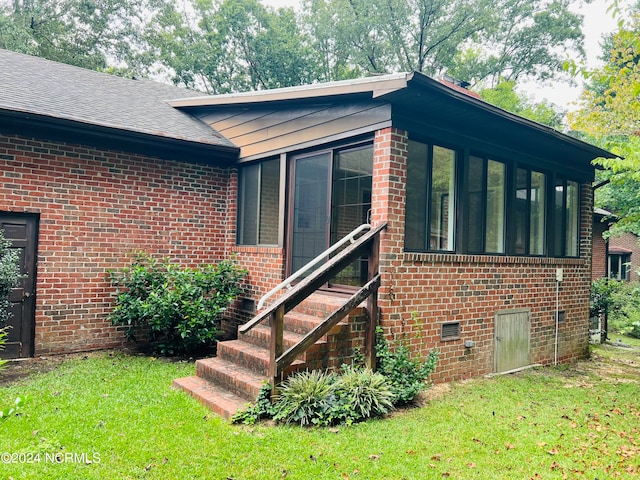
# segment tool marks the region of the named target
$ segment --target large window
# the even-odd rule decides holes
[[[515,225],[515,254],[544,255],[545,235],[545,212],[546,178],[543,173],[521,168],[518,168],[516,172]]]
[[[505,167],[503,163],[475,156],[471,156],[468,163],[467,176],[467,187],[466,204],[468,212],[467,217],[467,251],[471,253],[505,253]]]
[[[579,185],[577,182],[569,181],[557,178],[555,183],[554,196],[554,220],[553,243],[553,255],[573,257],[578,256],[579,228]]]
[[[418,251],[426,250],[443,251],[454,251],[455,209],[456,152],[450,149],[439,146],[428,145],[420,142],[410,141],[409,145],[407,185],[407,200],[405,231],[407,249]]]
[[[513,255],[577,257],[579,252],[580,183],[558,177],[552,172],[543,172],[515,162],[501,161],[486,156],[410,140],[408,146],[406,215],[405,220],[405,250],[410,251],[452,251],[474,254],[504,254]]]
[[[278,245],[278,234],[280,209],[279,205],[280,197],[280,163],[279,158],[259,163],[252,164],[242,168],[239,174],[237,243],[241,245]]]

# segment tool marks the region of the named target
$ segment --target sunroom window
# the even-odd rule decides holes
[[[405,230],[405,245],[408,250],[421,251],[427,250],[434,251],[454,251],[455,203],[456,155],[454,150],[439,146],[435,146],[409,140],[407,182],[407,198]]]
[[[475,156],[470,156],[468,164],[466,206],[468,211],[467,220],[467,251],[471,253],[505,253],[505,167],[503,163]]]
[[[515,162],[501,161],[483,155],[410,140],[408,145],[405,222],[405,250],[413,252],[455,251],[461,253],[572,257],[579,256],[580,183],[560,178],[552,172],[538,171]]]
[[[516,172],[515,226],[515,254],[540,255],[544,254],[545,226],[545,194],[546,176],[542,173],[526,169],[518,168]]]
[[[237,244],[242,245],[274,245],[278,243],[280,184],[280,163],[279,158],[249,165],[240,169],[238,195],[238,211]]]

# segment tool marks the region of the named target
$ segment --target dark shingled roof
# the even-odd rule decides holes
[[[222,150],[237,149],[235,145],[213,129],[190,115],[170,106],[167,101],[196,96],[196,92],[144,79],[128,79],[0,49],[0,111],[19,112],[127,132],[218,147]]]

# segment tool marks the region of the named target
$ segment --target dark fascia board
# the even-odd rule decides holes
[[[580,150],[593,159],[601,157],[608,158],[619,158],[615,154],[558,131],[550,127],[514,114],[476,98],[448,87],[440,82],[418,72],[413,72],[407,82],[409,89],[414,85],[419,88],[425,88],[442,96],[454,99],[461,105],[466,105],[471,108],[478,109],[494,119],[509,122],[516,128],[525,129],[533,133],[537,133],[572,146],[575,150]],[[388,96],[393,97],[396,92],[391,92]]]
[[[0,129],[3,133],[83,145],[108,150],[139,154],[164,159],[227,166],[233,164],[239,156],[239,148],[215,145],[153,135],[127,130],[101,126],[43,115],[0,109]]]

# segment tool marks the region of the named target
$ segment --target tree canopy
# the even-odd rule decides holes
[[[619,23],[619,30],[604,43],[606,63],[603,67],[594,71],[586,72],[589,82],[581,98],[581,108],[569,116],[572,129],[588,135],[588,139],[611,151],[620,157],[613,159],[599,159],[596,163],[604,169],[600,174],[601,179],[609,180],[610,184],[599,189],[596,194],[597,205],[613,212],[619,218],[613,230],[625,230],[640,234],[640,1],[626,13]]]

